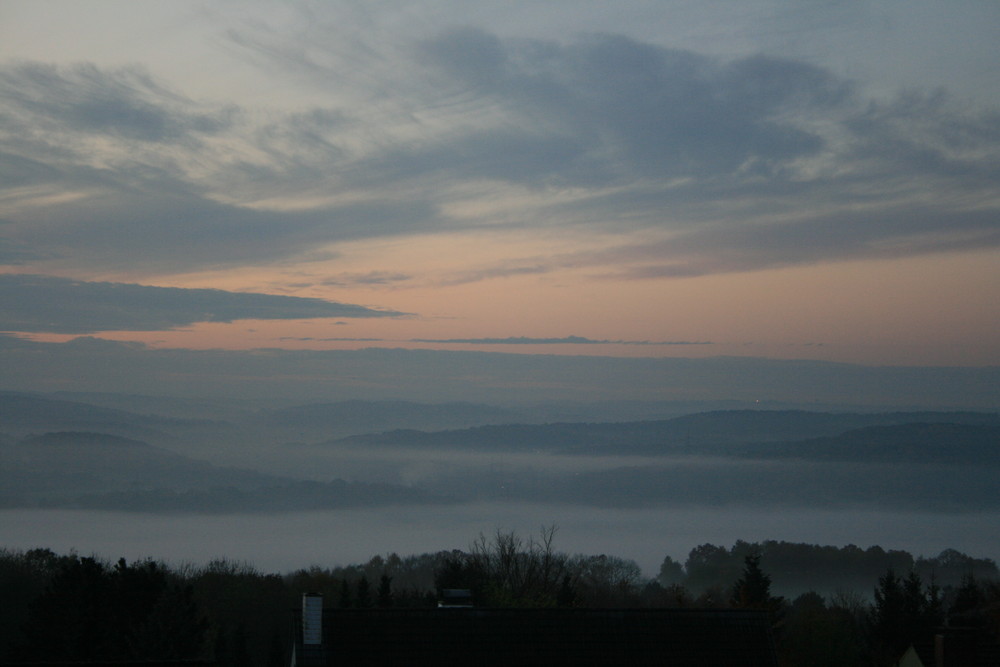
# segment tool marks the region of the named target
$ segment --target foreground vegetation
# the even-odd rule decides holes
[[[357,607],[434,606],[442,588],[469,588],[479,606],[761,608],[772,614],[779,653],[784,665],[887,665],[912,643],[924,641],[940,627],[961,625],[994,642],[1000,619],[1000,576],[995,562],[947,550],[935,558],[915,558],[906,552],[774,542],[750,543],[739,541],[730,548],[705,544],[692,550],[683,565],[667,556],[657,577],[647,581],[634,561],[608,555],[568,555],[554,549],[554,529],[543,529],[537,538],[502,532],[475,540],[467,550],[408,556],[376,556],[364,564],[327,568],[316,566],[281,575],[262,573],[248,563],[220,560],[201,566],[172,566],[153,560],[113,563],[76,554],[60,555],[44,548],[25,551],[0,550],[0,661],[127,660],[210,658],[222,665],[286,665],[290,638],[290,612],[303,592],[323,593],[327,605]]]

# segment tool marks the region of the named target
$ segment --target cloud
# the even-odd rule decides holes
[[[410,342],[425,343],[449,343],[483,345],[494,345],[498,344],[523,345],[573,344],[586,345],[635,345],[642,346],[673,345],[712,345],[710,341],[654,341],[593,339],[577,336],[570,336],[559,338],[538,338],[519,336],[521,337],[454,339],[411,339]]]
[[[302,101],[263,111],[190,99],[140,67],[104,68],[88,63],[59,67],[42,63],[0,64],[0,196],[5,224],[0,225],[0,263],[44,262],[38,272],[146,271],[164,273],[288,261],[354,239],[483,229],[559,227],[584,236],[592,230],[621,236],[607,252],[567,254],[545,247],[537,255],[457,270],[440,284],[460,283],[518,274],[540,274],[566,267],[602,267],[602,276],[684,276],[818,262],[996,247],[996,174],[1000,172],[1000,112],[966,107],[943,93],[916,91],[885,99],[865,99],[852,83],[815,64],[761,55],[725,59],[612,34],[590,34],[562,41],[503,37],[477,27],[456,28],[407,42],[363,35],[334,41],[322,30],[305,31],[292,42],[284,31],[242,28],[228,34],[241,55],[293,75]],[[329,284],[397,285],[411,279],[403,270],[334,275]],[[511,202],[498,214],[488,203]]]
[[[565,400],[593,402],[612,400],[656,401],[721,399],[820,402],[902,408],[933,406],[994,410],[1000,399],[1000,367],[874,367],[810,361],[786,361],[737,357],[717,357],[708,359],[603,357],[392,349],[305,351],[280,350],[252,351],[156,349],[84,337],[64,344],[40,343],[0,335],[0,380],[4,389],[22,391],[94,391],[158,395],[296,400],[307,402],[349,399],[406,399],[426,402],[473,401],[503,404]]]
[[[384,342],[385,339],[379,338],[367,338],[345,337],[326,337],[322,338],[312,337],[301,337],[283,336],[278,338],[279,341],[315,342]]]
[[[852,83],[815,64],[761,55],[724,60],[685,50],[663,48],[619,35],[593,34],[564,42],[503,38],[474,26],[448,30],[416,44],[417,67],[407,73],[427,84],[408,102],[427,117],[452,121],[448,130],[374,151],[358,162],[358,175],[385,182],[460,183],[478,178],[560,194],[576,187],[577,197],[554,197],[535,208],[506,215],[507,225],[585,225],[623,234],[622,250],[592,256],[509,258],[495,266],[454,273],[444,284],[547,271],[614,259],[623,263],[606,275],[662,277],[752,270],[796,264],[950,251],[998,245],[988,220],[997,215],[996,176],[1000,167],[1000,113],[966,106],[942,92],[907,91],[892,99],[865,99]],[[628,247],[628,232],[657,228],[665,231],[665,240],[646,249]]]
[[[420,231],[434,216],[425,202],[372,201],[332,206],[319,210],[293,211],[256,210],[219,202],[201,196],[148,190],[116,191],[79,201],[60,203],[31,212],[9,234],[13,243],[33,249],[63,266],[82,269],[97,267],[167,272],[198,268],[255,265],[315,252],[318,246],[340,241]]]
[[[525,144],[508,140],[508,150],[533,167],[520,178],[548,177],[573,184],[592,184],[598,179],[616,181],[622,178],[733,174],[750,159],[775,169],[787,161],[817,153],[825,145],[822,137],[803,128],[796,117],[804,112],[839,106],[850,97],[850,86],[816,66],[760,56],[724,63],[702,55],[645,44],[620,35],[590,35],[565,45],[554,42],[501,40],[486,31],[465,27],[424,42],[418,50],[455,87],[461,87],[510,113]],[[496,130],[492,128],[454,139],[457,148],[482,145]],[[548,148],[541,154],[530,137],[541,129],[549,142],[561,142],[562,150]]]
[[[405,273],[384,271],[373,271],[362,273],[345,273],[330,277],[321,281],[321,284],[333,286],[360,285],[368,286],[379,285],[389,285],[412,280],[413,276]]]
[[[931,91],[904,91],[888,100],[873,101],[863,110],[847,119],[845,125],[856,137],[851,157],[885,173],[896,172],[905,164],[911,172],[955,178],[956,183],[965,183],[963,188],[989,186],[995,187],[1000,167],[1000,110],[975,108],[961,110],[943,89]]]
[[[289,319],[400,316],[397,312],[376,310],[360,306],[315,299],[254,293],[237,293],[211,289],[186,289],[103,282],[84,282],[61,278],[33,275],[0,275],[0,330],[14,332],[81,333],[118,330],[141,331],[163,330],[200,322],[229,322],[240,319]]]
[[[237,106],[207,106],[171,92],[139,68],[103,69],[88,63],[63,68],[41,63],[9,63],[0,67],[0,196],[6,218],[0,232],[0,261],[10,264],[42,259],[65,269],[144,269],[162,273],[194,268],[258,264],[316,251],[317,246],[341,240],[425,229],[437,218],[434,205],[423,199],[354,194],[332,203],[326,194],[322,205],[289,205],[303,191],[329,187],[329,168],[346,153],[332,138],[348,122],[338,110],[319,108],[265,117],[264,123],[251,120]]]
[[[186,138],[192,134],[212,134],[224,129],[229,123],[226,113],[201,113],[191,111],[192,103],[179,94],[166,90],[141,68],[133,66],[114,70],[105,70],[87,62],[65,68],[29,61],[0,70],[0,95],[5,101],[5,120],[18,122],[22,127],[29,126],[32,132],[62,134],[68,131],[108,135],[123,139],[150,142],[174,141]]]
[[[871,210],[841,211],[802,217],[789,221],[745,225],[738,227],[720,225],[693,230],[662,241],[620,245],[597,251],[566,254],[553,258],[548,270],[564,268],[602,269],[617,278],[637,279],[684,277],[759,270],[852,259],[889,259],[946,251],[967,251],[1000,246],[1000,231],[995,210],[974,208],[970,209],[928,204],[923,206],[904,206]]]
[[[492,279],[528,275],[536,275],[548,273],[557,267],[557,263],[551,260],[541,261],[536,258],[519,261],[506,261],[496,266],[477,267],[471,270],[452,273],[444,277],[440,283],[444,285],[458,285]]]

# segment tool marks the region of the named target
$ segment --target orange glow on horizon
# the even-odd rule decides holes
[[[530,354],[595,355],[630,357],[703,357],[725,355],[800,358],[884,365],[995,365],[1000,359],[1000,343],[993,332],[1000,315],[996,294],[998,261],[994,251],[871,262],[850,262],[737,274],[723,274],[686,279],[618,280],[594,278],[587,269],[564,269],[549,273],[516,275],[448,286],[402,281],[400,285],[371,284],[325,286],[316,281],[297,287],[296,273],[279,267],[270,273],[237,271],[212,275],[212,286],[274,293],[315,297],[413,313],[412,317],[340,318],[308,320],[247,320],[230,323],[201,323],[159,332],[103,332],[95,336],[111,340],[141,342],[151,347],[243,350],[259,348],[355,350],[370,347],[464,350]],[[560,339],[570,336],[625,343],[583,344],[428,343],[415,340],[534,338]],[[190,276],[168,282],[198,288],[210,281]],[[396,267],[400,273],[416,275],[426,260]],[[31,335],[34,340],[65,341],[75,336]],[[353,262],[333,262],[346,273],[361,268]],[[465,265],[475,264],[471,246],[466,246]],[[700,344],[634,344],[645,341]]]

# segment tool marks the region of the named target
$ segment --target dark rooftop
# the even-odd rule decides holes
[[[323,646],[303,646],[301,639],[301,616],[296,615],[296,667],[347,665],[547,665],[573,663],[593,665],[674,665],[767,667],[776,663],[769,618],[765,612],[732,610],[644,609],[531,609],[442,608],[436,609],[328,609],[323,611]]]

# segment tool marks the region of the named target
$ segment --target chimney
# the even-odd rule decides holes
[[[303,594],[302,609],[302,618],[303,640],[303,645],[322,645],[322,620],[323,598],[321,594],[309,593]]]

